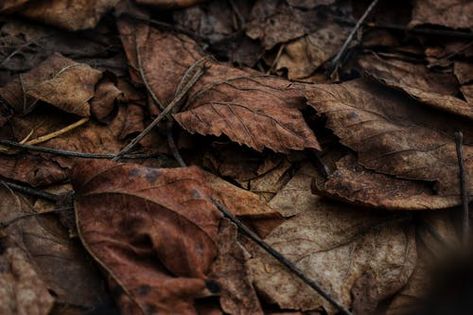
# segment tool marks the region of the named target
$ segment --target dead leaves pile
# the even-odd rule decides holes
[[[226,208],[354,314],[405,314],[415,308],[430,289],[429,271],[442,247],[459,246],[452,216],[461,202],[454,132],[460,129],[464,135],[464,159],[467,174],[473,174],[473,59],[471,5],[460,1],[415,0],[412,7],[399,6],[394,9],[408,17],[391,26],[390,4],[380,4],[349,47],[337,70],[338,82],[331,82],[326,71],[333,70],[330,64],[366,5],[344,1],[150,1],[19,1],[1,2],[0,49],[0,177],[0,313],[5,314],[254,314],[336,314],[340,311],[239,232],[236,226],[222,215],[216,204]],[[126,155],[119,153],[157,117],[164,119]],[[30,187],[30,193],[18,192],[8,182]],[[47,190],[51,202],[30,194]]]

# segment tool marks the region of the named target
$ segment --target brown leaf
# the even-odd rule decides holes
[[[452,207],[460,204],[460,198],[453,196],[443,196],[435,195],[431,187],[425,183],[417,181],[404,180],[371,171],[364,168],[358,164],[353,156],[347,156],[337,162],[337,170],[328,177],[326,181],[314,181],[313,192],[358,205],[383,208],[393,210],[415,210],[438,209]]]
[[[195,313],[193,303],[194,299],[207,295],[206,285],[212,290],[211,279],[208,278],[212,263],[219,253],[217,238],[221,216],[209,198],[215,198],[227,206],[234,214],[246,216],[253,213],[257,205],[245,200],[248,193],[240,190],[195,167],[168,169],[153,169],[130,164],[119,164],[108,161],[95,161],[86,163],[80,163],[73,173],[73,183],[76,193],[75,203],[79,234],[87,249],[124,291],[122,305],[133,308],[126,313],[141,314],[158,311],[165,313]],[[229,308],[233,304],[232,300],[240,298],[230,291],[228,296],[222,297]],[[234,250],[223,248],[219,251],[223,253]],[[123,299],[134,302],[126,304]],[[228,278],[228,285],[234,282]],[[235,290],[229,286],[228,290]]]
[[[280,57],[276,64],[276,69],[279,70],[286,68],[288,71],[288,78],[292,80],[305,78],[312,74],[319,67],[333,56],[338,51],[349,33],[349,30],[336,24],[328,24],[314,32],[286,44]]]
[[[20,0],[10,2],[17,2],[18,4],[2,6],[0,10],[9,9],[9,12],[19,11],[20,14],[29,18],[72,31],[91,28],[95,27],[103,15],[108,11],[114,7],[118,0],[84,0],[68,3],[61,0],[42,0],[36,1]]]
[[[113,111],[116,99],[120,97],[122,93],[114,83],[108,78],[103,78],[97,85],[95,89],[95,93],[94,97],[90,100],[90,110],[93,116],[100,121],[104,121]]]
[[[470,104],[473,104],[473,84],[469,84],[471,85],[465,85],[460,88],[460,89],[462,93],[466,99]]]
[[[28,260],[27,257],[19,248],[12,247],[7,249],[0,257],[0,313],[4,315],[47,315],[51,311],[54,301],[49,293],[45,284],[41,279]]]
[[[458,91],[458,85],[454,77],[450,74],[441,74],[430,71],[424,66],[393,59],[390,60],[378,58],[374,56],[364,55],[358,61],[361,67],[364,72],[387,86],[396,88],[404,91],[412,97],[433,107],[466,117],[473,120],[473,107],[466,102],[454,96]]]
[[[361,208],[354,208],[341,204],[318,200],[312,204],[312,208],[296,215],[275,229],[266,239],[268,243],[297,265],[309,277],[315,280],[336,299],[345,306],[353,309],[354,314],[370,314],[376,307],[378,302],[391,295],[403,287],[414,269],[416,258],[414,232],[411,224],[402,219],[374,213]],[[249,262],[255,281],[256,288],[271,302],[284,309],[309,310],[325,310],[330,314],[335,314],[336,310],[318,294],[312,290],[265,253],[253,250],[254,257]]]
[[[90,109],[89,100],[95,95],[95,86],[103,74],[99,71],[94,69],[87,65],[75,62],[58,54],[54,54],[37,67],[1,88],[0,89],[0,96],[5,100],[19,113],[23,113],[31,111],[36,102],[40,100],[50,104],[64,111],[85,117],[90,115]]]
[[[210,61],[205,61],[206,72],[191,90],[184,111],[173,115],[179,124],[191,133],[220,136],[224,134],[235,142],[246,145],[259,151],[268,148],[278,152],[308,148],[318,149],[319,145],[313,133],[304,121],[300,109],[305,106],[300,90],[290,82],[261,74],[252,70],[241,70]],[[133,58],[136,54],[136,44],[140,47],[143,70],[156,96],[166,105],[174,98],[175,90],[186,70],[203,56],[194,42],[185,36],[168,33],[145,27],[137,27],[131,32],[130,25],[123,22],[121,29],[130,64],[137,65]],[[133,42],[134,37],[138,39],[138,43]]]
[[[334,0],[287,0],[288,4],[291,6],[304,9],[312,9],[318,6],[326,5],[330,5],[334,3],[336,1]]]
[[[469,28],[473,27],[473,22],[471,18],[473,15],[473,3],[461,0],[415,0],[410,26],[415,26],[425,24],[430,24],[439,25],[452,28]]]
[[[29,201],[24,197],[5,188],[1,188],[2,204],[0,208],[0,222],[4,223],[11,222],[5,229],[8,244],[13,244],[12,249],[17,246],[23,250],[32,266],[44,284],[39,285],[38,281],[33,282],[40,287],[45,286],[54,296],[57,303],[79,307],[93,307],[102,302],[106,297],[103,284],[96,268],[76,241],[69,238],[67,231],[59,223],[56,218],[43,216],[27,217],[22,217],[36,212]],[[44,297],[44,303],[49,304],[53,299]]]
[[[473,64],[465,62],[455,62],[454,65],[454,73],[458,80],[460,84],[470,83],[473,79]]]
[[[459,119],[444,113],[426,109],[404,97],[381,88],[374,83],[361,80],[355,80],[336,85],[315,85],[307,94],[309,102],[316,110],[320,114],[328,118],[327,126],[340,138],[341,143],[358,152],[359,163],[369,169],[407,179],[414,179],[437,182],[438,192],[443,195],[458,194],[458,167],[452,126],[469,133],[469,126]],[[471,158],[473,151],[470,145],[464,145],[466,166],[468,173],[473,172]],[[472,139],[470,134],[466,139]],[[472,140],[466,140],[467,144]]]

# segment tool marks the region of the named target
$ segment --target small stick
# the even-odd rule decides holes
[[[455,132],[456,149],[459,167],[460,189],[461,190],[462,206],[463,211],[462,216],[462,240],[465,247],[467,247],[469,242],[470,231],[469,222],[469,198],[467,182],[467,175],[465,171],[464,159],[463,152],[463,133],[460,131]]]
[[[167,106],[147,127],[138,135],[124,148],[111,160],[118,161],[123,155],[127,153],[137,145],[153,128],[159,124],[161,120],[167,116],[173,109],[177,105],[178,105],[183,98],[190,89],[200,78],[203,74],[204,70],[200,68],[200,71],[196,71],[187,83],[183,85],[182,89],[179,92],[179,88],[174,98]]]
[[[32,140],[31,140],[25,143],[31,145],[42,143],[52,139],[70,131],[86,123],[89,119],[88,117],[85,117],[74,123],[61,129],[48,134]]]
[[[26,144],[18,143],[13,141],[5,140],[0,140],[0,145],[22,149],[35,152],[39,152],[57,155],[61,156],[70,157],[90,159],[113,159],[116,155],[113,153],[89,153],[57,149],[46,147]],[[155,157],[157,154],[131,154],[129,155],[124,155],[123,158],[128,159],[139,159]]]
[[[8,187],[19,192],[27,194],[33,196],[42,198],[49,201],[56,202],[60,200],[60,196],[39,190],[29,187],[10,182],[4,180],[0,180],[0,183],[7,187]]]
[[[292,272],[296,275],[305,283],[317,292],[323,297],[337,308],[342,314],[347,315],[353,314],[327,292],[315,281],[307,277],[297,266],[276,250],[258,236],[252,231],[243,223],[229,212],[229,210],[227,209],[217,201],[213,200],[213,202],[218,209],[222,212],[222,214],[238,227],[243,233],[257,244]]]
[[[349,35],[340,49],[337,54],[331,62],[329,67],[331,70],[330,69],[331,74],[332,74],[338,69],[340,60],[344,55],[347,48],[353,39],[353,38],[361,26],[374,8],[377,4],[379,0],[373,0],[371,3],[357,22],[353,28]]]

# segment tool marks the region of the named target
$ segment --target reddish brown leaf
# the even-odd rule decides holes
[[[382,174],[378,174],[364,168],[356,163],[355,157],[348,156],[337,162],[337,170],[329,176],[327,180],[323,182],[319,181],[314,181],[313,192],[355,204],[371,207],[376,207],[394,210],[414,210],[437,209],[452,207],[457,205],[461,202],[458,197],[435,195],[431,187],[425,183],[417,181],[412,181],[399,179]]]
[[[460,128],[469,134],[466,138],[466,143],[471,143],[470,127],[459,119],[440,112],[429,110],[402,96],[382,89],[374,83],[361,80],[355,80],[336,85],[315,85],[307,94],[309,102],[316,110],[320,114],[328,118],[327,126],[340,138],[341,143],[358,152],[359,163],[365,167],[383,173],[403,178],[437,182],[437,191],[443,195],[449,195],[458,193],[458,166],[452,127]],[[473,174],[473,166],[472,162],[473,148],[469,145],[464,145],[466,167],[468,172]]]
[[[473,3],[468,1],[458,0],[416,0],[414,4],[412,19],[409,25],[414,26],[425,24],[432,24],[455,28],[469,28],[473,27],[473,22],[471,18],[473,15]]]
[[[233,141],[246,145],[260,151],[267,148],[280,152],[310,148],[318,149],[319,145],[313,133],[304,120],[300,111],[305,105],[299,88],[287,81],[264,75],[252,70],[241,70],[211,61],[205,61],[206,72],[191,90],[184,111],[174,115],[179,124],[192,133],[196,132],[205,135],[226,135]],[[154,93],[165,105],[174,98],[175,90],[186,70],[203,56],[195,43],[187,37],[144,27],[132,27],[124,21],[121,24],[121,33],[130,62],[137,67],[136,54],[136,44],[139,48],[144,73]]]

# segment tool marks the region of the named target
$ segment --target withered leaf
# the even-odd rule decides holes
[[[370,314],[380,301],[396,292],[406,284],[415,266],[416,257],[414,231],[412,224],[400,218],[395,219],[385,214],[379,215],[361,208],[354,208],[341,204],[320,200],[313,202],[312,209],[298,214],[276,228],[265,240],[272,246],[297,265],[309,277],[318,281],[322,287],[345,306],[352,309],[355,314]],[[318,294],[310,289],[273,259],[257,250],[251,250],[254,257],[248,262],[254,276],[256,289],[271,302],[284,309],[307,310],[325,310],[330,314],[335,314],[336,310]]]
[[[268,148],[278,152],[286,152],[290,150],[301,150],[305,148],[320,148],[317,140],[305,121],[300,111],[305,105],[300,89],[290,82],[273,77],[267,76],[252,70],[242,70],[207,60],[205,64],[206,72],[190,91],[184,111],[173,115],[179,124],[191,133],[220,136],[224,134],[235,142],[246,145],[259,151]],[[121,34],[131,64],[136,66],[136,44],[139,48],[144,72],[154,93],[165,105],[174,98],[175,90],[184,74],[190,66],[203,57],[194,41],[185,36],[142,26],[133,27],[122,20]]]
[[[419,181],[404,180],[371,171],[364,168],[358,164],[353,156],[347,156],[337,162],[337,170],[330,175],[327,180],[322,182],[318,180],[314,181],[313,189],[314,193],[320,194],[359,205],[389,209],[394,210],[412,210],[441,209],[455,206],[460,203],[460,199],[455,196],[443,196],[435,195],[430,185]]]
[[[51,311],[54,300],[48,291],[46,286],[28,260],[27,256],[19,248],[9,247],[0,257],[0,313],[6,315],[47,315]]]
[[[469,1],[457,0],[415,0],[410,26],[415,26],[425,24],[430,24],[439,25],[452,28],[469,28],[473,27],[473,22],[471,18],[473,15],[473,3]]]
[[[183,8],[192,6],[206,1],[208,0],[136,0],[136,2],[140,4],[151,5],[156,6],[160,8],[167,9],[174,8],[172,9],[179,8]]]
[[[458,118],[451,117],[444,113],[426,109],[414,102],[403,96],[379,87],[376,83],[359,80],[355,80],[335,85],[316,84],[307,94],[308,100],[318,113],[328,118],[327,126],[340,138],[341,143],[358,152],[359,163],[363,166],[381,173],[388,174],[407,179],[413,179],[436,182],[438,192],[443,195],[449,195],[458,193],[458,171],[456,151],[451,126],[468,131],[468,125],[459,126],[463,124]],[[469,174],[473,171],[472,159],[473,149],[469,144],[464,146],[466,167]]]
[[[114,7],[118,0],[88,0],[74,1],[70,3],[59,0],[17,0],[8,5],[3,5],[0,9],[3,10],[10,9],[7,11],[18,13],[29,18],[72,31],[91,28],[95,27],[103,15],[108,11]]]
[[[45,283],[41,285],[36,281],[39,290],[43,285],[53,294],[57,303],[85,308],[90,308],[104,301],[106,297],[103,283],[98,271],[77,241],[70,239],[66,230],[54,217],[35,216],[20,218],[23,216],[35,213],[30,202],[23,196],[2,187],[0,191],[2,198],[2,204],[0,208],[0,223],[13,222],[5,230],[8,244],[13,244],[21,248],[39,277]],[[51,300],[43,296],[45,303]],[[54,205],[53,209],[58,208]]]
[[[18,78],[0,89],[0,96],[19,113],[23,113],[31,111],[36,102],[40,100],[50,104],[64,111],[85,117],[90,115],[90,107],[89,100],[95,95],[95,86],[102,75],[100,71],[96,70],[85,64],[81,64],[57,54],[54,54],[37,67],[25,74],[21,74]]]
[[[429,70],[423,65],[418,65],[394,59],[383,59],[368,55],[364,55],[358,61],[363,71],[370,76],[378,80],[387,86],[403,90],[413,98],[437,108],[472,119],[473,119],[473,107],[463,100],[455,96],[458,91],[458,85],[454,77],[450,74],[435,73]]]
[[[463,62],[455,62],[454,65],[454,73],[458,80],[460,84],[470,83],[473,79],[473,66],[471,63]]]
[[[134,309],[133,314],[145,314],[157,312],[170,313],[195,313],[194,299],[208,295],[209,275],[213,262],[220,252],[224,253],[232,250],[218,250],[217,238],[221,216],[210,198],[215,198],[224,204],[236,215],[246,215],[255,211],[250,209],[255,206],[244,200],[245,196],[238,192],[238,188],[215,183],[215,176],[206,173],[195,167],[168,169],[157,169],[128,164],[120,164],[108,161],[95,161],[78,164],[72,177],[76,194],[75,203],[79,234],[87,249],[124,291],[124,295],[134,302],[126,304]],[[227,303],[232,303],[233,297],[227,295]],[[226,279],[230,285],[233,281]]]

